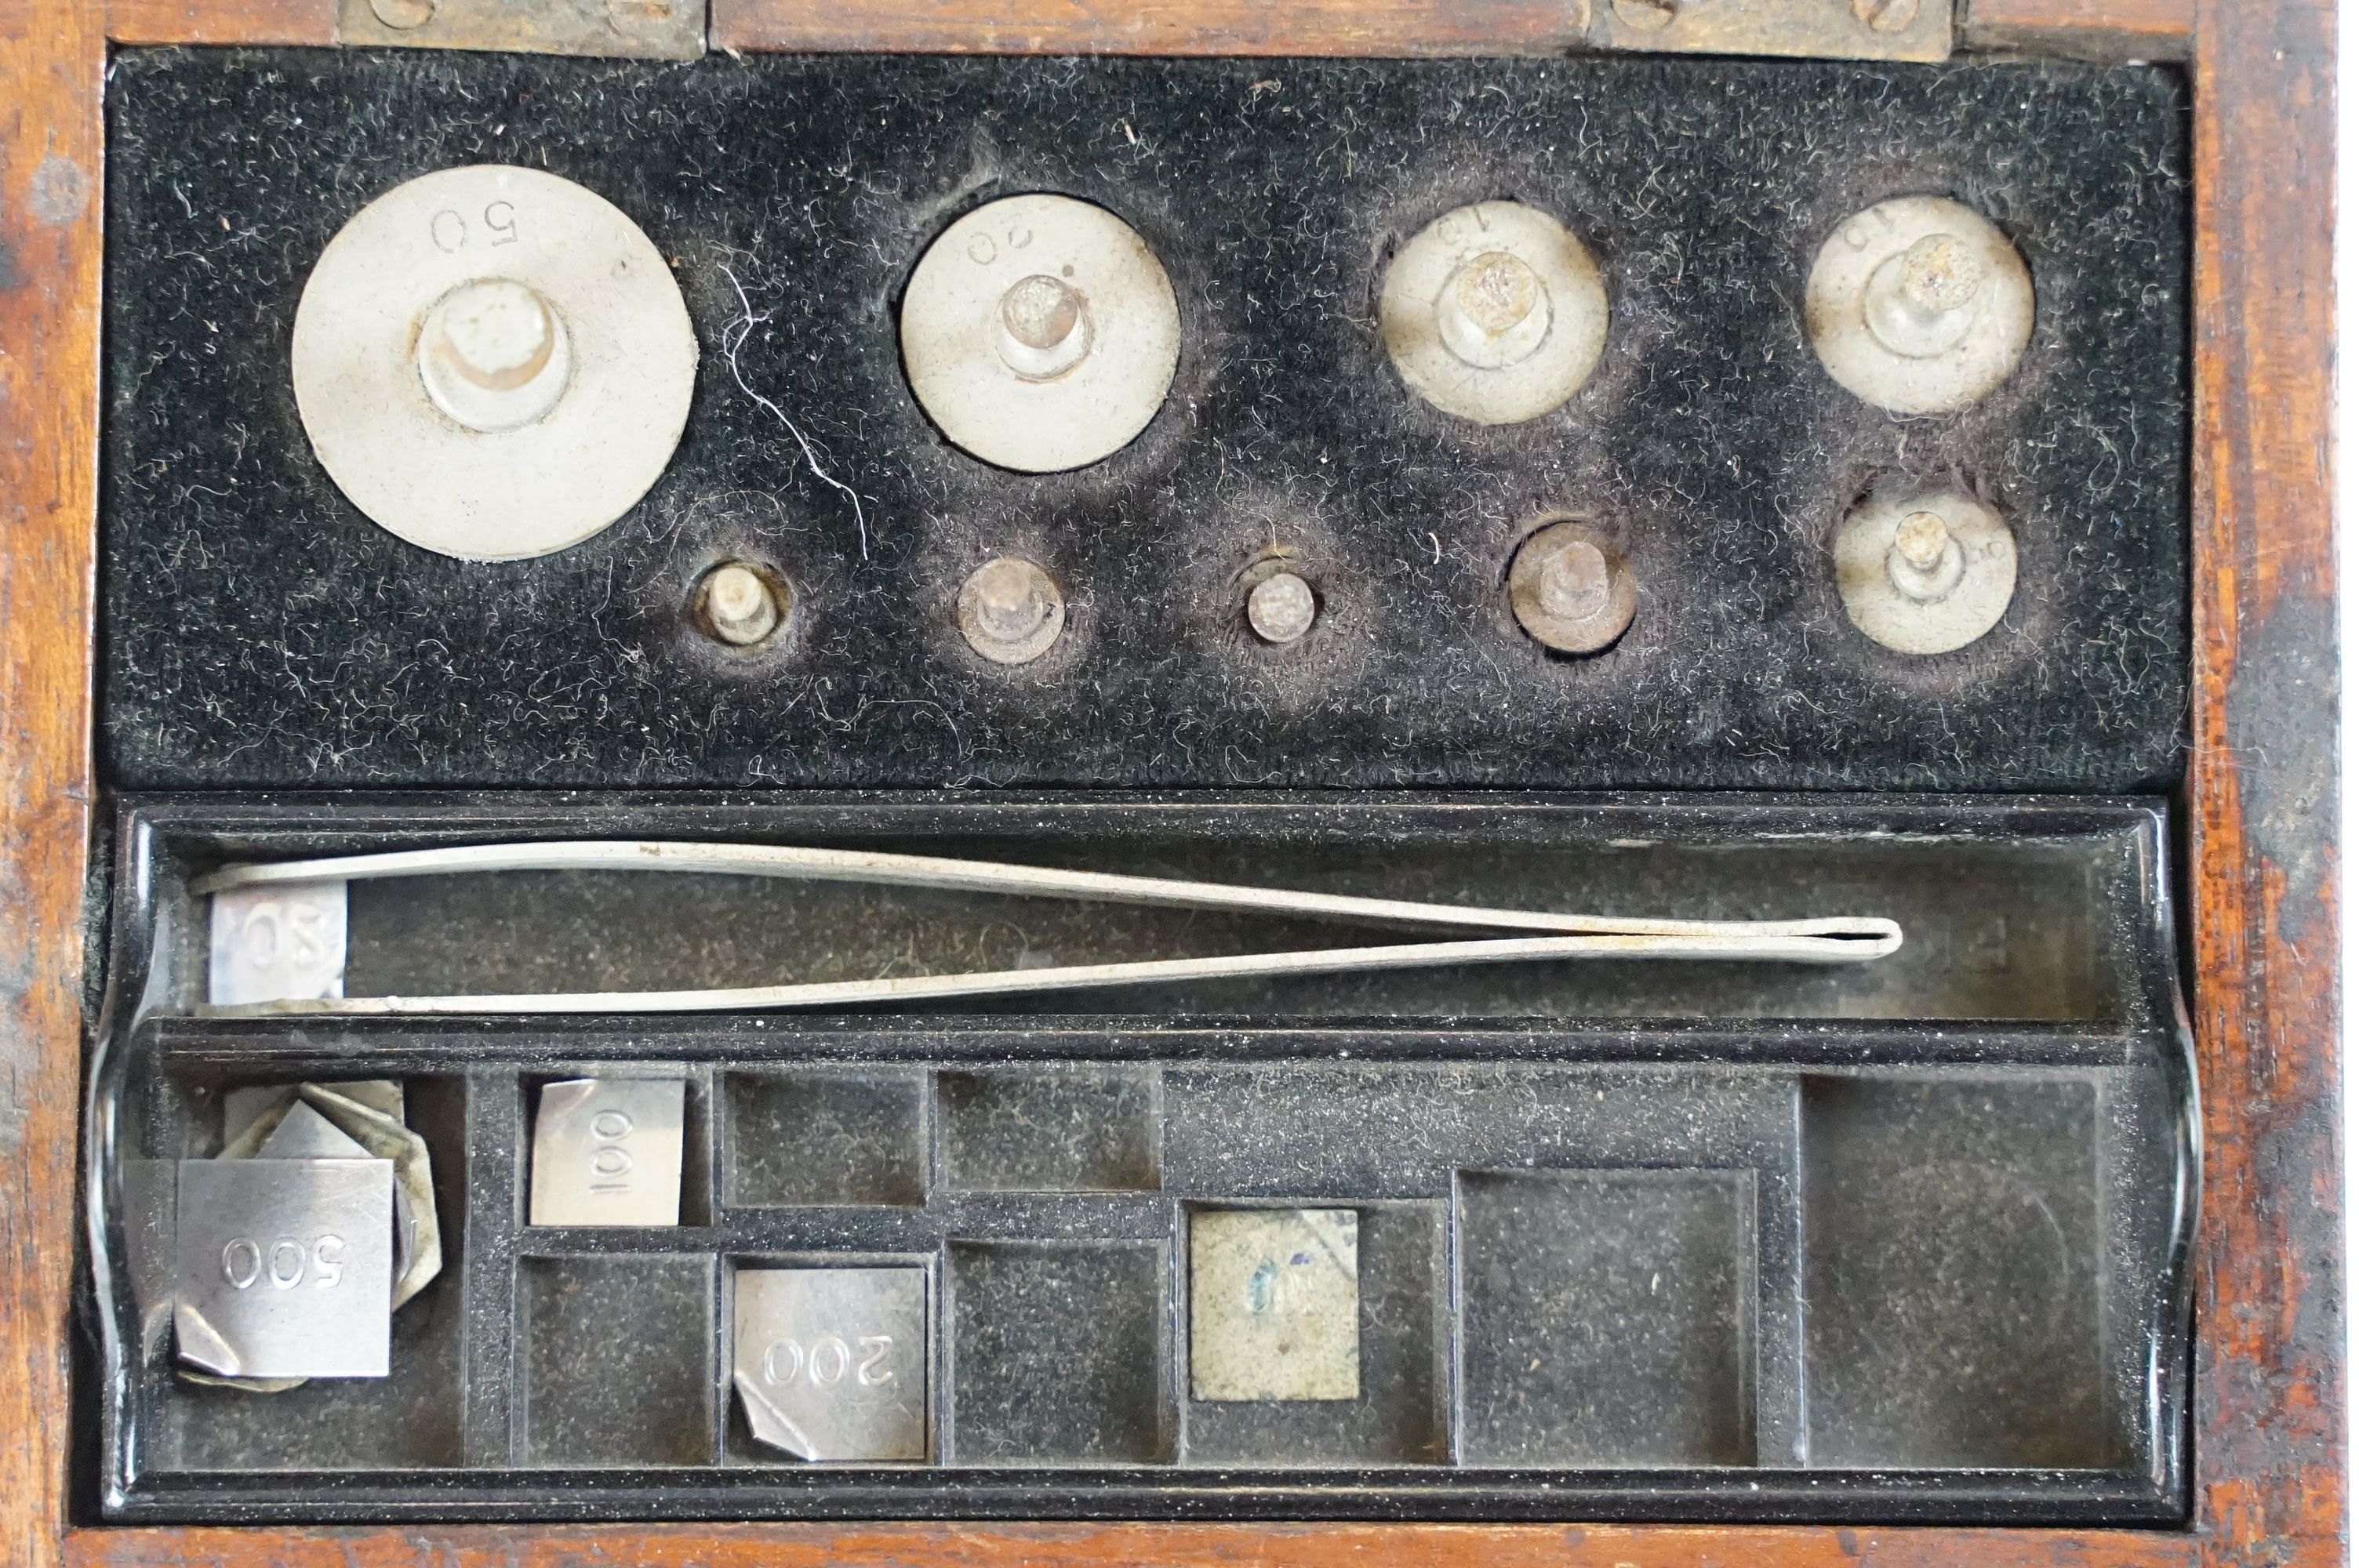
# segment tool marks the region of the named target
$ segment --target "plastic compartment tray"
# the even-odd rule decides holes
[[[132,801],[120,819],[110,974],[91,1115],[103,1501],[110,1518],[214,1519],[454,1517],[1297,1516],[2163,1521],[2181,1517],[2191,1094],[2174,983],[2159,808],[2127,802],[1562,799],[1303,801],[897,798],[599,801],[507,796],[426,800]],[[223,1021],[189,1013],[201,967],[187,878],[223,860],[583,834],[852,843],[1377,891],[1662,914],[1884,913],[1902,918],[1911,944],[1879,978],[1741,965],[1429,977],[1064,998],[1054,1011],[791,1017]],[[225,1086],[361,1073],[400,1076],[438,1162],[449,1266],[396,1321],[395,1377],[250,1397],[176,1379],[157,1287],[132,1262],[170,1229],[168,1161],[217,1148]],[[862,964],[896,945],[947,956],[996,925],[1110,950],[1270,935],[1107,907],[1035,928],[1028,903],[846,890],[607,878],[407,883],[399,912],[353,894],[353,966],[397,984],[432,975],[472,922],[527,914],[495,968],[552,984],[580,979],[592,929],[614,975],[747,961]],[[753,1442],[728,1385],[735,1271],[777,1263],[905,1264],[929,1280],[928,1460],[899,1465],[802,1464]],[[1188,1225],[1204,1208],[1345,1206],[1358,1215],[1360,1395],[1349,1400],[1235,1404],[1190,1398]],[[549,1078],[662,1065],[690,1079],[680,1227],[546,1230],[523,1224],[532,1088]],[[784,924],[776,951],[706,941],[731,907]]]

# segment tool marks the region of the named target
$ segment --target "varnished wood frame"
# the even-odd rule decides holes
[[[2194,1525],[2186,1530],[1310,1525],[386,1527],[343,1530],[125,1530],[69,1525],[69,1306],[80,1234],[75,1206],[83,871],[92,814],[92,654],[98,397],[101,92],[108,43],[327,43],[333,0],[0,0],[0,1563],[27,1568],[179,1563],[233,1568],[786,1568],[930,1564],[1091,1568],[1114,1563],[1430,1568],[1980,1568],[2035,1563],[2087,1568],[2331,1568],[2343,1560],[2343,1324],[2337,1068],[2336,736],[2331,430],[2333,0],[1973,0],[1968,42],[2038,52],[2191,59],[2196,106],[2195,744],[2185,794],[2194,1019],[2204,1104],[2206,1195],[2198,1263]],[[726,46],[1408,54],[1549,48],[1571,0],[714,0],[714,39]]]

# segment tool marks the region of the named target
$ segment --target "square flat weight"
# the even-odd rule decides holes
[[[915,1267],[744,1269],[736,1274],[733,1376],[752,1433],[764,1444],[811,1461],[921,1461],[926,1458],[926,1272]]]
[[[684,1079],[571,1079],[541,1087],[533,1131],[529,1224],[538,1227],[671,1227],[679,1224],[685,1087]]]
[[[1190,1375],[1193,1398],[1201,1400],[1345,1400],[1359,1397],[1359,1300],[1356,1210],[1203,1211],[1190,1217]]]
[[[181,1357],[221,1375],[254,1378],[381,1378],[389,1372],[394,1162],[376,1159],[183,1160],[179,1167],[175,1328]]]

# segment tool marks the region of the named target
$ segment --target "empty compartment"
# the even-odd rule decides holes
[[[924,1074],[914,1070],[818,1070],[730,1074],[726,1080],[730,1132],[723,1150],[727,1202],[741,1207],[841,1206],[915,1206],[925,1201]]]
[[[2107,1421],[2098,1285],[2101,1242],[2097,1182],[2098,1087],[2084,1076],[2028,1072],[1965,1081],[1892,1076],[1811,1076],[1803,1083],[1805,1353],[1810,1463],[1821,1467],[2102,1466],[2120,1459]]]
[[[178,1375],[169,1328],[161,1333],[147,1373],[163,1423],[161,1464],[167,1469],[301,1471],[452,1466],[462,1464],[462,1337],[466,1169],[466,1085],[457,1078],[404,1076],[406,1121],[429,1145],[442,1254],[441,1271],[392,1316],[388,1376],[379,1379],[314,1378],[290,1390],[267,1394],[192,1382]],[[223,1102],[251,1081],[236,1077],[221,1084],[167,1085],[149,1096],[138,1138],[158,1159],[155,1170],[136,1185],[140,1197],[165,1209],[141,1221],[164,1244],[159,1281],[170,1292],[176,1160],[216,1156],[223,1143]],[[309,1076],[330,1086],[356,1076],[349,1066]],[[241,1112],[260,1096],[237,1092]]]
[[[1478,1465],[1602,1467],[1749,1465],[1755,1462],[1752,1355],[1756,1263],[1755,1182],[1751,1171],[1671,1169],[1468,1173],[1458,1183],[1462,1461]]]
[[[1175,1064],[1165,1077],[1164,1176],[1170,1190],[1245,1197],[1440,1197],[1462,1169],[1662,1164],[1706,1168],[1784,1162],[1792,1140],[1792,1081],[1780,1076],[1625,1065],[1582,1066],[1387,1061]]]
[[[684,1465],[712,1463],[714,1444],[714,1261],[708,1256],[611,1255],[521,1260],[517,1292],[523,1464],[539,1465]]]
[[[1213,1348],[1202,1335],[1195,1281],[1191,1277],[1188,1391],[1182,1415],[1182,1454],[1188,1462],[1295,1467],[1442,1463],[1447,1459],[1446,1386],[1447,1318],[1441,1286],[1445,1254],[1443,1215],[1439,1204],[1391,1203],[1352,1206],[1357,1217],[1357,1395],[1349,1399],[1198,1400],[1198,1358]]]
[[[951,1243],[950,1454],[961,1465],[1152,1464],[1169,1453],[1164,1395],[1168,1275],[1167,1249],[1160,1241]]]
[[[939,1079],[942,1182],[952,1190],[1018,1192],[1155,1190],[1158,1184],[1159,1076],[1151,1068],[1119,1065],[992,1069],[944,1072]]]

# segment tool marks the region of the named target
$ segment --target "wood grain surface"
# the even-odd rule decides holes
[[[142,1568],[168,1563],[192,1568],[2183,1568],[2195,1563],[2195,1544],[2183,1535],[2114,1532],[1565,1526],[940,1525],[936,1526],[508,1527],[362,1531],[79,1531],[72,1539],[74,1568]]]
[[[1110,0],[1044,0],[1021,7],[981,0],[712,0],[709,37],[720,49],[1044,53],[1303,54],[1385,56],[1545,54],[1565,49],[1582,31],[1582,0],[1167,0],[1124,4]],[[1961,40],[1969,49],[2058,53],[2096,59],[2184,59],[2192,43],[2195,0],[1969,0],[1962,16]],[[104,0],[109,38],[124,44],[326,45],[335,41],[335,0]]]
[[[72,0],[0,0],[0,1560],[15,1568],[43,1568],[58,1560],[70,1453],[69,1302],[77,1252],[75,1217],[82,948],[79,933],[90,805],[91,676],[100,276],[102,16]]]
[[[876,50],[931,52],[1221,55],[1421,56],[1544,54],[1562,51],[1582,35],[1589,0],[712,0],[709,36],[713,48],[734,50]]]
[[[1960,38],[1968,49],[2039,52],[2097,59],[2181,60],[2191,54],[2197,0],[1966,0]]]
[[[334,41],[335,0],[103,0],[109,38],[123,44],[272,45],[326,45]]]
[[[2325,1568],[2343,1562],[2343,1356],[2337,1067],[2336,741],[2337,710],[2332,478],[2333,0],[2201,0],[2197,34],[2194,595],[2197,687],[2189,795],[2194,906],[2195,1021],[2204,1114],[2205,1184],[2198,1267],[2196,1412],[2197,1501],[2210,1563]]]

